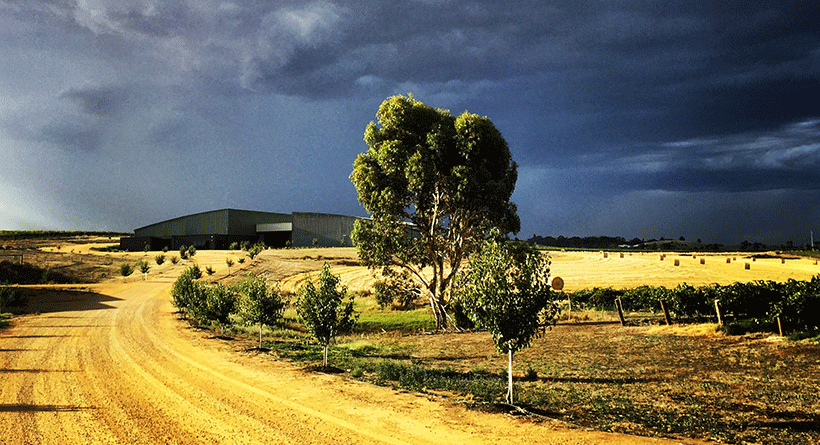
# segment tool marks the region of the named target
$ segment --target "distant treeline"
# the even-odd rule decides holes
[[[533,235],[526,243],[535,246],[584,250],[627,250],[650,251],[676,251],[695,252],[699,251],[714,252],[725,251],[764,252],[773,250],[780,251],[788,251],[798,255],[820,257],[820,250],[807,244],[797,245],[790,241],[782,245],[768,245],[758,242],[753,243],[745,240],[738,245],[726,246],[722,244],[703,244],[699,238],[695,241],[687,241],[683,236],[676,240],[664,238],[643,240],[639,238],[628,240],[622,237],[599,236],[581,237],[558,237]]]
[[[738,245],[732,246],[726,246],[722,244],[703,244],[700,239],[693,241],[687,241],[683,236],[676,240],[662,238],[645,240],[638,238],[628,240],[622,237],[599,236],[581,237],[558,237],[534,235],[525,242],[535,246],[586,250],[642,250],[665,251],[706,251],[713,252],[730,250],[735,251],[761,252],[771,250],[795,250],[800,249],[789,243],[782,246],[769,246],[761,243],[744,241]],[[804,245],[802,249],[809,250]]]
[[[568,238],[561,236],[556,238],[551,236],[546,237],[534,235],[527,242],[527,244],[553,247],[564,248],[604,249],[611,248],[616,248],[620,246],[627,245],[642,244],[644,240],[636,239],[629,241],[622,237],[594,236],[596,237],[572,237]]]
[[[48,239],[87,236],[116,237],[133,235],[130,233],[103,231],[58,231],[46,230],[36,231],[14,230],[0,230],[0,239],[9,240],[32,239]]]

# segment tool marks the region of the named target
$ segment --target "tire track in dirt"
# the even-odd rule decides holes
[[[129,444],[134,443],[220,443],[245,444],[268,443],[387,443],[391,444],[492,443],[658,443],[654,440],[534,424],[517,419],[474,412],[415,395],[348,381],[334,376],[309,374],[262,356],[236,354],[228,344],[187,327],[175,317],[169,295],[170,280],[134,282],[90,286],[96,296],[108,296],[104,304],[66,303],[64,310],[19,318],[13,328],[0,333],[0,442],[12,444],[71,443]]]

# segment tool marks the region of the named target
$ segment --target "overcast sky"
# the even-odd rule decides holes
[[[311,211],[365,216],[349,177],[355,156],[366,149],[362,134],[386,96],[410,93],[430,106],[488,116],[505,136],[520,170],[514,198],[523,224],[519,238],[541,235],[700,239],[708,243],[809,243],[809,230],[820,231],[820,1],[470,1],[418,0],[414,1],[0,0],[0,229],[129,230],[188,213],[228,208],[281,212]]]

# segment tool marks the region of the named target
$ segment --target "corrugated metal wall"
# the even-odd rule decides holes
[[[326,247],[349,247],[353,245],[350,237],[355,222],[358,218],[349,216],[315,213],[293,212],[293,224],[292,239],[294,247],[309,247],[314,245],[312,241],[316,240],[317,246]]]
[[[135,249],[142,249],[145,241],[154,238],[164,239],[175,249],[182,245],[193,245],[203,248],[225,248],[231,241],[248,240],[253,242],[266,239],[278,247],[284,246],[289,237],[294,247],[311,247],[316,239],[316,246],[327,247],[352,246],[351,234],[357,217],[317,213],[296,212],[289,214],[228,209],[223,209],[184,216],[136,229],[133,239],[123,239],[120,244]],[[257,224],[292,223],[292,232],[257,233]]]
[[[135,236],[140,237],[148,236],[155,237],[163,237],[186,236],[212,234],[228,234],[228,227],[229,209],[224,209],[185,216],[154,224],[141,228],[135,230]]]

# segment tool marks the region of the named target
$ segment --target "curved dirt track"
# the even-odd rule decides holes
[[[90,292],[70,294],[39,315],[17,318],[14,327],[0,332],[0,442],[7,444],[193,443],[342,443],[439,444],[506,443],[525,444],[660,443],[655,440],[574,429],[551,423],[536,424],[507,416],[478,413],[411,394],[344,380],[338,377],[305,373],[291,366],[264,357],[237,354],[221,342],[189,328],[175,318],[169,296],[170,278],[153,281],[87,286]]]

